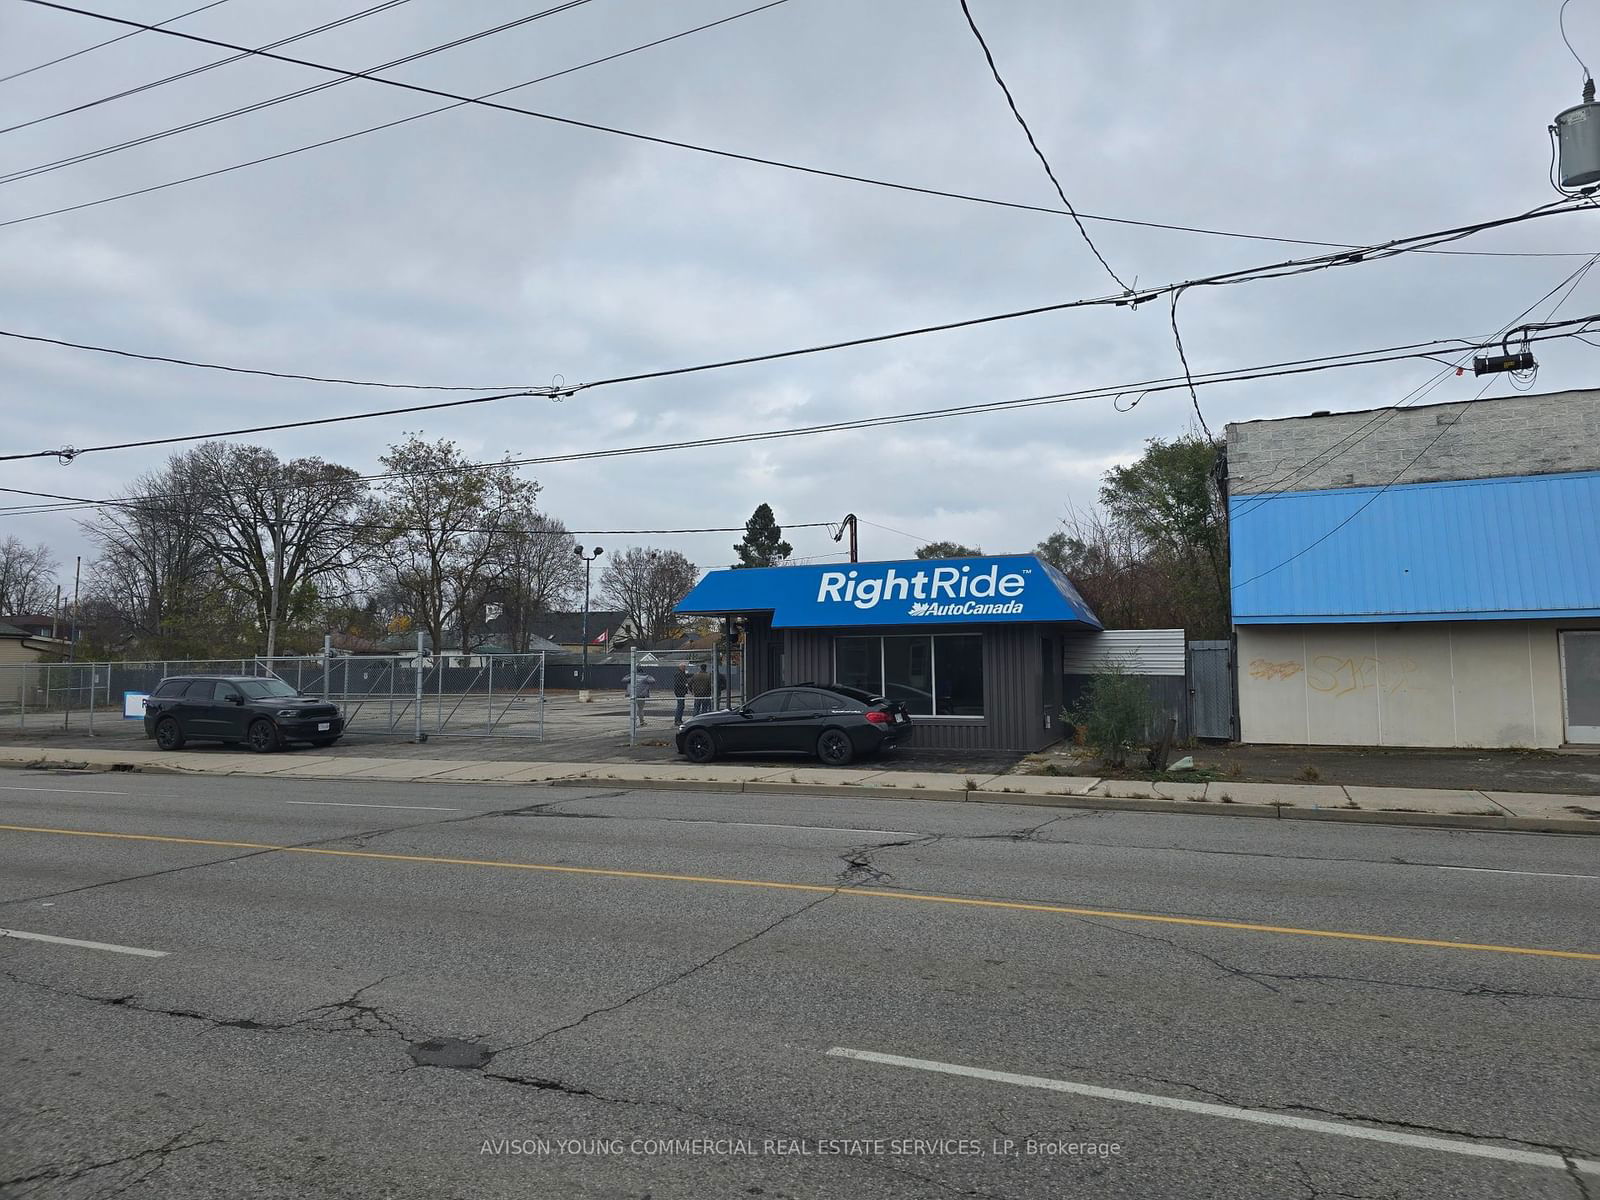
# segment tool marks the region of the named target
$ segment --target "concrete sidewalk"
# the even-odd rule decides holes
[[[207,751],[164,753],[148,750],[57,749],[0,746],[0,768],[71,769],[205,775],[513,785],[619,786],[634,788],[828,795],[1197,813],[1220,815],[1549,832],[1600,834],[1600,798],[1540,793],[1294,784],[1229,783],[1183,784],[1056,776],[975,775],[858,768],[668,763],[583,763],[396,759],[292,753],[262,755]]]

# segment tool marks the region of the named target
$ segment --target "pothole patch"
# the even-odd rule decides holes
[[[479,1070],[488,1065],[494,1055],[494,1050],[481,1044],[451,1037],[445,1037],[410,1043],[407,1051],[416,1065],[461,1070]]]

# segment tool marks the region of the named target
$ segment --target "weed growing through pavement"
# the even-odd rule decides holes
[[[1308,764],[1300,771],[1300,778],[1309,781],[1315,781],[1320,779],[1320,771],[1313,765]]]

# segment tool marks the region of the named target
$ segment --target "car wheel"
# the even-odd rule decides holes
[[[692,762],[702,764],[711,762],[716,756],[717,750],[713,737],[704,729],[693,729],[684,738],[684,754]]]
[[[251,724],[248,733],[248,743],[251,750],[260,753],[272,752],[281,748],[282,743],[277,728],[270,720],[260,719]]]
[[[179,750],[185,743],[185,737],[176,719],[169,717],[163,719],[157,723],[155,731],[155,739],[159,748],[166,751]]]
[[[855,756],[854,744],[844,731],[835,728],[824,731],[818,739],[817,748],[817,756],[825,764],[831,766],[843,766],[849,764]]]

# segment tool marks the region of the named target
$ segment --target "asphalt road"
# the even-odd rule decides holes
[[[7,772],[0,780],[0,1002],[0,1195],[20,1197],[1100,1197],[1600,1197],[1600,844],[1595,839],[913,801]]]

